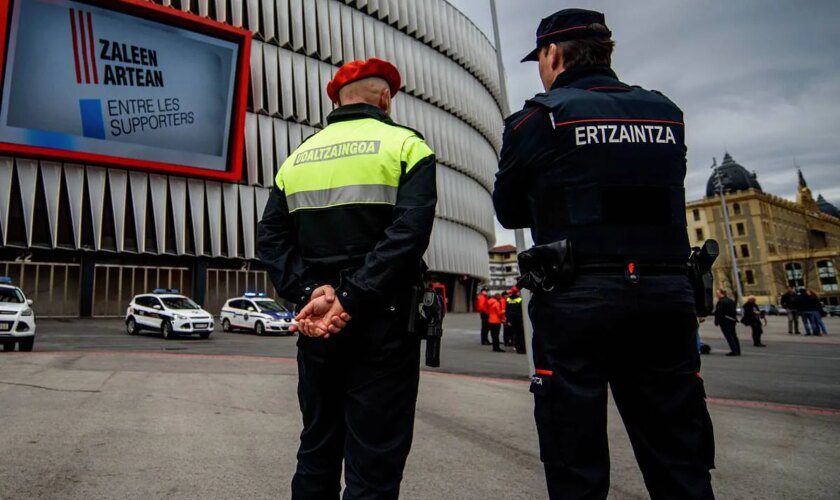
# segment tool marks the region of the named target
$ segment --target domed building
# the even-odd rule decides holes
[[[840,304],[837,269],[840,264],[840,211],[820,195],[815,201],[801,170],[797,171],[798,182],[796,202],[765,192],[762,188],[756,173],[750,171],[726,153],[721,164],[713,163],[714,170],[707,183],[706,195],[703,199],[688,202],[686,206],[687,225],[691,244],[699,246],[707,239],[716,239],[721,245],[721,254],[714,267],[716,285],[733,292],[737,289],[735,279],[740,280],[744,295],[755,295],[760,304],[778,304],[780,295],[790,286],[811,289],[818,293],[826,304]],[[724,227],[721,192],[724,196],[733,241],[729,242]],[[734,276],[728,243],[733,247],[739,273],[738,278]]]

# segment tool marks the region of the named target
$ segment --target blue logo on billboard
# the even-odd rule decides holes
[[[105,129],[102,114],[102,107],[101,100],[97,99],[82,99],[79,101],[83,135],[86,137],[101,139],[105,139]]]

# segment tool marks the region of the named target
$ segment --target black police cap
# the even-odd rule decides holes
[[[541,20],[536,33],[536,48],[525,57],[521,62],[532,61],[537,61],[540,48],[558,42],[594,37],[610,37],[612,32],[593,29],[590,25],[599,24],[606,27],[604,13],[583,9],[572,8],[559,11]]]

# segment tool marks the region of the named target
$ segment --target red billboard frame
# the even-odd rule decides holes
[[[227,170],[220,171],[171,163],[158,162],[126,157],[81,152],[4,142],[0,142],[0,154],[18,155],[62,161],[143,170],[153,172],[206,178],[234,182],[242,180],[244,148],[244,135],[250,67],[251,31],[239,28],[168,7],[161,6],[146,0],[73,0],[78,2],[150,20],[237,43],[239,47],[228,148]],[[5,86],[5,67],[9,32],[10,14],[13,3],[20,0],[0,0],[0,42],[2,46],[0,52],[0,81]]]

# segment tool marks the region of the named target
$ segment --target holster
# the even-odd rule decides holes
[[[553,243],[535,246],[519,254],[518,258],[519,268],[521,275],[516,283],[519,288],[525,288],[536,293],[566,288],[573,283],[575,276],[574,258],[571,243],[565,239]]]

